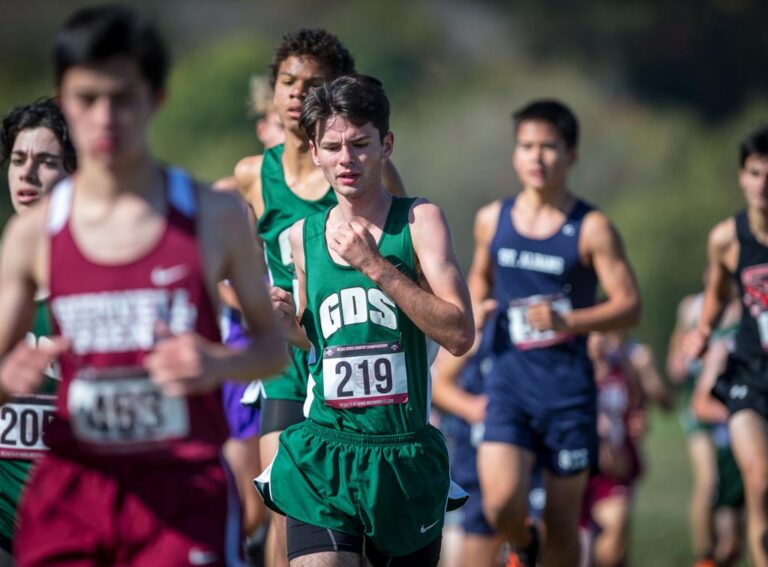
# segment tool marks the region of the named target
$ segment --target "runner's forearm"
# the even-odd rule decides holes
[[[473,344],[475,331],[471,310],[467,311],[424,290],[403,274],[388,261],[381,258],[365,272],[406,314],[422,331],[455,356],[460,356],[469,350]]]

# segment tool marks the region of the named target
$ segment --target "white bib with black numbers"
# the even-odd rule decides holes
[[[533,305],[544,302],[549,302],[553,311],[562,314],[572,311],[572,306],[569,296],[548,296],[538,295],[511,301],[508,307],[509,331],[511,341],[518,349],[523,350],[546,347],[565,342],[571,339],[570,334],[551,330],[541,331],[535,329],[530,325],[527,314],[529,308]]]
[[[762,311],[757,317],[757,324],[759,335],[761,345],[764,352],[768,352],[768,311]]]
[[[377,406],[406,403],[408,399],[408,389],[405,356],[401,343],[397,341],[366,344],[334,346],[324,348],[323,354],[323,390],[326,405],[339,409]]]
[[[138,370],[133,376],[115,376],[113,371],[107,376],[92,372],[76,377],[69,386],[68,397],[68,409],[74,434],[80,441],[94,445],[101,445],[129,450],[134,446],[138,449],[144,446],[160,444],[187,436],[189,432],[189,411],[186,397],[167,397],[156,384]]]
[[[11,401],[0,408],[0,459],[15,459],[29,460],[42,457],[48,449],[43,442],[43,432],[55,415],[55,395],[38,394],[21,397],[14,397]]]

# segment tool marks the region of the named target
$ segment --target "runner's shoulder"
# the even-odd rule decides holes
[[[21,246],[23,250],[29,250],[26,246],[39,242],[48,234],[47,227],[48,211],[50,200],[50,195],[45,195],[28,211],[22,215],[17,214],[12,216],[7,223],[4,230],[2,239],[3,245]]]
[[[216,226],[230,226],[225,224],[218,224],[219,223],[236,222],[240,219],[246,218],[242,197],[238,194],[232,191],[215,190],[209,185],[198,183],[198,192],[201,210],[204,211],[207,218],[206,222],[217,223]]]
[[[499,217],[502,205],[502,199],[497,199],[481,207],[477,212],[475,216],[474,230],[476,240],[485,242],[489,242],[496,230],[499,221]]]
[[[243,158],[235,165],[234,174],[239,190],[246,199],[250,199],[250,195],[255,191],[259,191],[261,186],[261,170],[263,162],[263,155],[256,155]]]
[[[709,234],[708,240],[710,248],[718,252],[724,252],[738,241],[735,218],[730,217],[715,225],[711,230]]]

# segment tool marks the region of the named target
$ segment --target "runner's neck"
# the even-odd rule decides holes
[[[105,200],[115,199],[125,194],[149,195],[163,191],[164,186],[161,169],[148,154],[140,158],[124,165],[117,170],[105,167],[99,163],[84,161],[74,176],[78,194]]]
[[[747,212],[748,219],[750,228],[757,240],[765,245],[768,245],[768,209],[761,209],[750,207]]]
[[[522,204],[524,208],[532,212],[536,212],[546,208],[554,208],[564,212],[570,207],[574,197],[568,190],[563,187],[550,190],[540,190],[529,188],[524,188],[517,199],[517,204]]]
[[[367,226],[373,225],[381,228],[386,221],[392,200],[392,196],[388,193],[382,184],[380,187],[371,189],[354,199],[349,199],[337,193],[338,203],[334,210],[337,222],[347,222],[355,220]]]

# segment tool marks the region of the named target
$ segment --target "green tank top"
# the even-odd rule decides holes
[[[257,232],[264,242],[266,260],[271,284],[295,293],[295,272],[289,244],[289,229],[296,222],[316,212],[327,210],[331,206],[338,202],[331,187],[321,199],[314,201],[305,200],[298,196],[286,185],[282,163],[284,145],[280,144],[265,151],[263,158],[261,170],[262,196],[265,210],[258,220]]]
[[[13,535],[18,505],[21,494],[34,459],[43,455],[46,449],[42,442],[43,428],[52,417],[55,411],[55,396],[59,377],[57,364],[53,364],[46,370],[44,383],[39,394],[15,398],[0,408],[0,538],[10,542]],[[48,304],[46,300],[36,301],[33,329],[27,334],[27,342],[36,345],[54,333]]]
[[[320,425],[345,431],[374,435],[410,433],[422,429],[428,422],[430,384],[426,336],[373,281],[352,267],[340,265],[330,258],[325,239],[328,211],[307,217],[303,229],[306,270],[307,305],[302,320],[316,355],[310,366],[311,401],[309,418]],[[415,199],[394,197],[378,245],[381,255],[416,282],[415,259],[408,221],[410,209]]]

